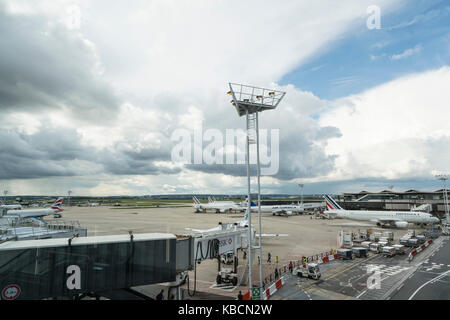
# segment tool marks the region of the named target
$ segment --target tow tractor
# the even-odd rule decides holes
[[[232,264],[234,261],[234,256],[233,252],[228,252],[220,255],[221,263],[226,264]]]
[[[238,283],[238,277],[237,273],[233,273],[233,272],[231,268],[223,268],[222,270],[218,272],[216,279],[216,283],[219,284],[217,285],[230,283],[234,286],[236,286]]]
[[[317,280],[320,279],[321,275],[320,268],[319,270],[319,265],[315,263],[306,263],[308,264],[303,264],[293,269],[292,273],[295,277],[296,274],[299,277],[306,277]]]

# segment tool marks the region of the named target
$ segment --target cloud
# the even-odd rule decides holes
[[[342,136],[338,125],[321,125],[313,117],[328,109],[328,102],[290,85],[281,87],[276,84],[283,76],[324,51],[354,28],[365,25],[367,1],[354,0],[340,3],[330,0],[318,3],[288,1],[283,4],[233,1],[135,1],[132,5],[107,1],[3,1],[0,7],[0,101],[2,134],[12,143],[2,144],[0,179],[7,180],[28,191],[24,184],[33,185],[36,193],[42,189],[33,181],[23,182],[27,178],[34,178],[43,185],[41,178],[48,177],[48,186],[53,181],[63,188],[77,189],[76,183],[90,194],[113,192],[148,192],[148,184],[156,194],[164,189],[181,191],[190,186],[196,190],[219,190],[224,186],[230,190],[244,183],[242,169],[236,166],[231,169],[223,166],[182,167],[170,162],[171,134],[177,128],[216,128],[220,130],[244,128],[244,119],[238,118],[225,93],[229,80],[281,89],[288,92],[278,110],[261,114],[261,128],[280,130],[280,170],[276,176],[264,179],[274,190],[279,182],[299,178],[313,178],[330,174],[338,158],[335,153],[327,151],[328,142]],[[400,1],[380,1],[385,13]]]
[[[392,61],[393,60],[400,60],[421,52],[422,50],[422,46],[419,44],[412,48],[406,49],[406,50],[399,54],[395,54],[390,57]]]
[[[69,129],[60,129],[56,130],[48,129],[44,129],[33,135],[27,135],[12,131],[0,130],[0,141],[2,141],[2,149],[0,153],[0,179],[13,179],[64,176],[84,175],[96,173],[96,167],[98,171],[98,165],[88,164],[92,159],[92,149],[82,147],[79,143],[76,132]]]
[[[436,70],[405,76],[371,89],[365,92],[335,101],[332,108],[327,112],[322,114],[320,125],[329,125],[338,127],[342,134],[340,138],[330,140],[326,148],[327,152],[338,155],[335,169],[326,177],[333,180],[360,178],[365,177],[391,179],[414,177],[430,177],[432,170],[441,170],[448,171],[448,164],[450,160],[450,153],[446,152],[444,146],[450,142],[450,127],[448,126],[450,93],[446,88],[450,80],[450,67],[446,66]]]
[[[0,111],[10,113],[19,111],[38,112],[49,112],[53,110],[66,110],[67,117],[81,118],[85,120],[102,118],[103,123],[114,116],[120,102],[110,85],[102,78],[97,69],[98,61],[96,55],[95,46],[79,33],[68,29],[64,25],[44,14],[40,15],[8,14],[5,4],[1,3],[0,8],[0,45],[2,49],[0,53]]]

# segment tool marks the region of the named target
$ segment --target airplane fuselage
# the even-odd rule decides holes
[[[439,222],[438,218],[434,217],[430,214],[421,212],[403,211],[376,211],[354,210],[327,210],[328,213],[333,216],[352,220],[369,221],[378,221],[383,222],[383,220],[389,220],[401,222],[402,221],[410,223],[434,223]]]

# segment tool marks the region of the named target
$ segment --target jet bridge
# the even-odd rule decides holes
[[[40,299],[54,297],[69,297],[74,298],[84,295],[94,293],[98,296],[103,292],[107,292],[119,289],[126,289],[136,286],[175,281],[177,272],[193,268],[193,261],[189,252],[193,252],[193,240],[190,236],[179,239],[174,235],[157,233],[141,234],[117,235],[75,238],[34,240],[10,241],[0,244],[0,296],[2,300],[27,299]],[[182,254],[177,260],[177,246],[181,253],[188,253],[184,258]]]
[[[247,240],[248,228],[237,228],[237,227],[230,230],[225,229],[211,232],[199,233],[194,236],[194,251],[193,253],[195,261],[201,261],[201,260],[218,258],[220,255],[231,251],[236,254],[238,249],[247,247]]]

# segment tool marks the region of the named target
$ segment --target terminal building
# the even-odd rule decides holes
[[[356,210],[360,209],[373,210],[411,210],[420,206],[430,204],[430,213],[441,215],[445,214],[444,195],[444,189],[434,191],[428,191],[408,190],[403,192],[399,192],[390,190],[385,190],[378,192],[374,192],[362,191],[358,193],[344,193],[336,197],[336,199],[343,208]]]

